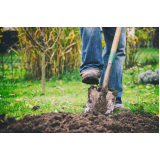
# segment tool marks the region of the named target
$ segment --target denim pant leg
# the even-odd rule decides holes
[[[118,46],[114,62],[113,64],[111,73],[109,81],[109,87],[112,88],[116,89],[118,92],[118,93],[115,104],[122,104],[121,98],[122,96],[122,90],[123,92],[122,85],[123,68],[123,64],[126,54],[125,56],[126,38],[126,28],[124,27],[123,26],[122,30]],[[101,86],[104,78],[105,71],[108,63],[108,60],[112,44],[116,28],[117,27],[103,27],[104,38],[105,40],[106,45],[103,52],[103,64],[104,62],[103,72],[101,76],[100,83]]]
[[[100,76],[102,72],[103,66],[102,55],[102,51],[101,34],[100,27],[81,27],[80,30],[81,37],[82,43],[82,64],[79,68],[81,75],[87,70],[92,69],[94,69],[100,77]]]

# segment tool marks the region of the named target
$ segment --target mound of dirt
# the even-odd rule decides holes
[[[31,115],[26,115],[24,118],[17,121],[13,118],[7,118],[7,120],[4,120],[4,114],[0,116],[0,132],[7,133],[39,133],[41,132],[46,133],[50,132],[55,133],[159,133],[159,117],[156,116],[154,117],[148,113],[140,114],[129,112],[121,112],[121,113],[110,116],[105,115],[101,114],[92,114],[88,113],[76,115],[72,114],[68,112],[53,112],[49,113],[43,113],[39,115],[29,116]]]

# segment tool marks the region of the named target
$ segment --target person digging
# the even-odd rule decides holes
[[[99,84],[99,77],[100,79],[100,86],[102,86],[106,69],[107,67],[109,56],[112,45],[112,44],[116,30],[117,27],[102,27],[103,35],[104,33],[105,46],[103,51],[103,55],[102,56],[102,51],[101,32],[100,27],[80,27],[80,34],[82,42],[82,64],[79,68],[80,74],[82,78],[82,82],[88,84]],[[122,87],[123,65],[126,55],[125,56],[126,38],[126,27],[122,27],[119,40],[116,53],[115,54],[114,63],[113,63],[108,84],[110,88],[112,88],[118,91],[115,102],[114,109],[113,111],[117,110],[121,111],[126,110],[130,110],[130,108],[124,106],[121,99],[123,90]],[[91,109],[90,107],[86,105],[85,109],[85,113],[89,111]]]

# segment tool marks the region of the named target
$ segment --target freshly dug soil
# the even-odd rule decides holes
[[[41,132],[46,133],[50,132],[55,133],[159,133],[159,117],[155,116],[155,117],[147,113],[140,114],[129,112],[121,112],[117,114],[110,116],[109,116],[102,114],[94,114],[88,113],[76,115],[72,114],[68,112],[53,112],[49,113],[43,113],[39,115],[29,116],[31,115],[26,115],[24,118],[17,121],[13,118],[7,118],[7,120],[4,120],[4,114],[0,116],[0,132],[6,133],[10,132],[19,133],[25,132],[23,133],[39,133]]]
[[[118,92],[119,91],[109,88],[108,87],[108,91],[100,86],[99,87],[95,86],[90,86],[92,87],[88,88],[88,93],[87,108],[89,109],[86,109],[91,111],[89,112],[95,112],[101,114],[106,114],[104,113],[111,114],[113,112],[114,106]]]

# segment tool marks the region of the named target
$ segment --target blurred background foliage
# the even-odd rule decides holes
[[[42,57],[41,51],[35,43],[26,32],[26,31],[23,27],[19,27],[15,29],[7,30],[6,27],[1,27],[0,30],[0,77],[9,77],[13,79],[17,79],[21,77],[27,79],[41,79],[42,69],[41,63]],[[50,46],[55,42],[58,35],[60,28],[61,32],[57,41],[55,45],[52,49],[47,51],[45,57],[46,61],[46,78],[56,77],[66,72],[73,72],[73,70],[77,70],[82,62],[81,57],[81,47],[82,45],[80,35],[80,27],[55,27],[51,39],[53,40],[48,43],[48,46]],[[124,70],[131,67],[135,66],[139,66],[150,65],[159,63],[159,27],[127,27],[127,34],[126,57],[124,65]],[[40,44],[42,44],[39,29],[38,27],[29,27],[28,30]],[[48,39],[53,27],[45,27],[45,38]],[[105,44],[102,32],[102,47],[104,48]],[[12,26],[7,28],[13,28]]]
[[[152,27],[134,27],[134,34],[129,34],[129,32],[132,28],[133,27],[128,27],[127,30],[127,38],[126,43],[127,41],[126,50],[126,56],[125,63],[124,67],[126,68],[130,68],[136,65],[142,65],[140,60],[139,62],[138,59],[140,55],[143,51],[142,49],[140,51],[139,48],[150,48],[159,47],[158,45],[154,43],[153,42],[154,37],[155,35],[155,31],[156,29]],[[149,58],[147,54],[146,56],[146,63]],[[152,45],[154,44],[154,46]]]
[[[50,78],[52,76],[56,76],[71,69],[76,69],[79,67],[80,63],[80,56],[79,52],[81,45],[79,33],[79,28],[73,27],[61,27],[62,30],[56,43],[56,44],[51,50],[47,51],[45,56],[46,62],[45,60],[46,66],[46,78]],[[41,51],[35,44],[28,35],[24,29],[25,28],[18,28],[19,46],[19,51],[23,66],[26,72],[26,78],[28,79],[32,78],[37,79],[41,79],[42,66],[41,65],[41,55],[42,55]],[[38,28],[36,27],[30,27],[28,29],[31,34],[34,35],[35,39],[41,44],[42,44],[41,40],[41,36]],[[52,41],[49,42],[48,46],[52,46],[51,45],[52,42],[53,44],[57,37],[60,27],[56,27],[53,32],[52,37]],[[45,27],[45,38],[48,39],[50,34],[53,29],[53,27]]]

